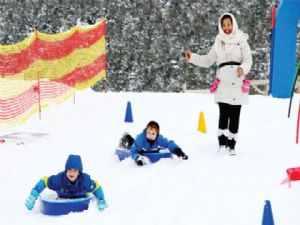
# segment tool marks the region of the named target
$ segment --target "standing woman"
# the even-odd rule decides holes
[[[214,44],[207,55],[200,55],[186,51],[185,56],[188,61],[198,66],[207,68],[216,62],[218,66],[217,75],[211,90],[215,92],[215,101],[219,106],[220,113],[219,116],[219,121],[218,138],[220,150],[223,149],[227,149],[230,155],[236,155],[235,148],[238,135],[241,105],[248,103],[248,97],[249,83],[245,80],[245,76],[249,73],[252,65],[252,57],[250,48],[247,42],[248,35],[239,30],[235,17],[229,13],[225,13],[220,18],[218,23],[219,33],[216,37]]]

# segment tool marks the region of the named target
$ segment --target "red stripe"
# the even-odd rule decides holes
[[[71,36],[67,39],[61,41],[51,42],[46,41],[39,39],[37,39],[38,52],[40,57],[40,59],[47,60],[59,59],[64,57],[68,55],[78,48],[88,48],[99,40],[105,35],[105,23],[103,23],[98,27],[88,32],[81,32],[77,31]]]
[[[35,51],[34,41],[29,47],[19,53],[16,53],[8,55],[0,55],[0,75],[3,76],[13,75],[22,71],[28,68],[31,64],[35,62],[37,58],[37,51]]]

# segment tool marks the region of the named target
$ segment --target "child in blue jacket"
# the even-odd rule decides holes
[[[142,133],[137,136],[130,150],[131,150],[131,158],[134,159],[137,165],[140,166],[147,164],[147,162],[146,158],[142,155],[144,151],[145,152],[159,152],[159,150],[163,149],[167,149],[180,158],[184,160],[188,160],[188,157],[174,141],[166,139],[160,134],[159,133],[159,125],[158,123],[154,121],[150,121],[145,128]]]
[[[39,181],[32,190],[30,194],[25,203],[28,210],[32,210],[35,204],[36,200],[42,191],[46,188],[50,189],[57,192],[58,197],[63,198],[79,198],[86,197],[88,193],[93,193],[98,200],[98,210],[103,211],[107,206],[102,188],[96,180],[92,180],[88,174],[82,172],[83,168],[81,158],[79,155],[69,155],[65,166],[65,170],[57,174],[48,177],[46,176]]]

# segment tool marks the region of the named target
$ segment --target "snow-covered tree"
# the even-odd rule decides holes
[[[251,1],[247,0],[152,0],[38,0],[19,0],[17,1],[0,1],[0,44],[15,44],[27,37],[37,27],[40,31],[50,33],[58,33],[67,30],[77,24],[92,24],[103,17],[107,17],[107,70],[108,86],[111,91],[181,91],[184,84],[188,89],[208,88],[215,75],[216,67],[205,69],[196,67],[186,62],[184,58],[184,52],[189,49],[204,55],[211,47],[218,31],[217,22],[220,15],[225,12],[231,12],[236,16],[240,29],[249,34],[249,41],[253,54],[254,64],[250,75],[250,79],[268,79],[271,26],[271,10],[274,0]],[[297,55],[299,61],[300,50],[298,42]],[[100,90],[100,84],[93,89]]]

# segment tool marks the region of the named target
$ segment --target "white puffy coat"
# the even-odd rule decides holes
[[[242,92],[242,87],[243,81],[250,70],[252,65],[252,57],[250,48],[247,42],[248,35],[238,30],[237,24],[235,19],[232,14],[226,13],[232,17],[233,23],[233,30],[231,34],[225,34],[221,27],[221,19],[224,14],[220,17],[219,22],[219,33],[216,38],[214,44],[210,50],[207,55],[199,55],[192,52],[189,62],[194,64],[198,66],[207,68],[216,62],[218,66],[219,65],[226,62],[232,61],[241,63],[241,66],[232,65],[228,66],[224,66],[217,70],[217,78],[221,81],[215,93],[215,102],[218,103],[218,102],[227,103],[233,105],[240,105],[248,103],[248,94]],[[236,73],[238,67],[242,67],[244,75],[239,78]]]

